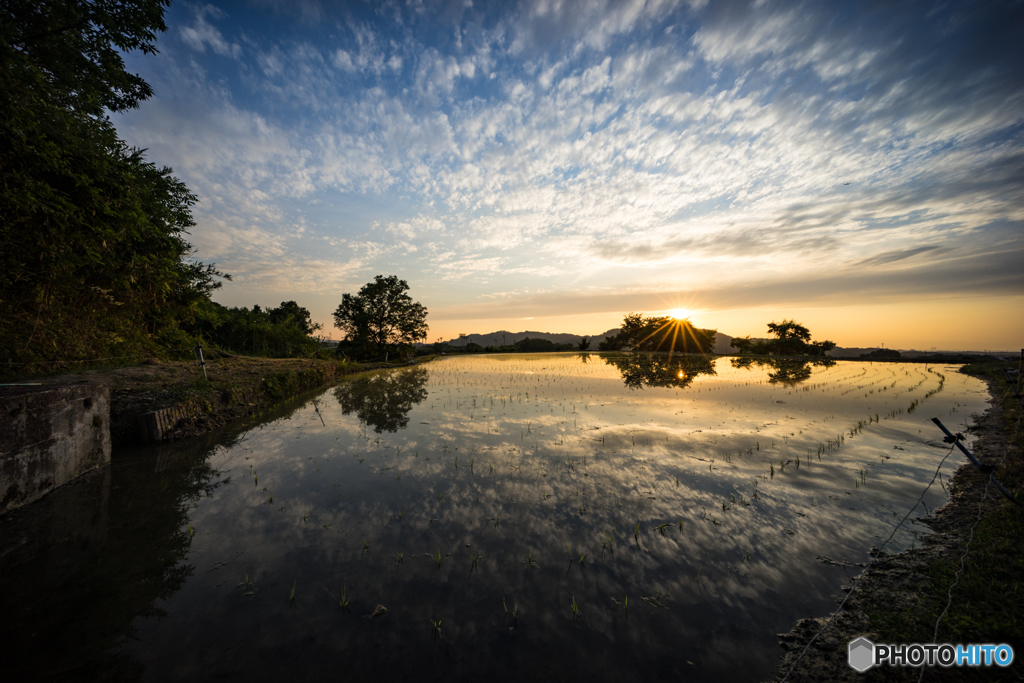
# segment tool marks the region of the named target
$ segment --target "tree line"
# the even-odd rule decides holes
[[[153,55],[157,33],[164,31],[165,0],[106,0],[74,1],[5,0],[0,19],[0,361],[6,364],[132,354],[150,354],[191,344],[189,328],[225,276],[214,265],[196,262],[186,236],[194,222],[190,211],[197,199],[169,168],[158,166],[118,137],[107,113],[137,108],[153,91],[141,77],[127,72],[120,54],[137,50]]]

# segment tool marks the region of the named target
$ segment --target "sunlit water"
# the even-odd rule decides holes
[[[986,407],[984,384],[947,366],[855,363],[738,367],[731,359],[672,361],[647,357],[554,354],[455,358],[340,384],[262,424],[193,443],[115,454],[114,466],[85,482],[64,488],[0,525],[5,622],[2,637],[16,671],[72,677],[102,674],[121,679],[326,680],[762,680],[772,677],[780,654],[777,635],[802,617],[827,615],[841,586],[869,557],[919,495],[948,450],[930,418],[937,416],[955,432]],[[911,520],[944,503],[943,484],[963,458],[954,453]],[[927,527],[910,521],[885,550],[895,552],[919,543]],[[368,618],[378,604],[388,613]]]

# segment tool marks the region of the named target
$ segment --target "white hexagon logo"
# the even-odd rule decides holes
[[[874,644],[870,641],[863,637],[860,637],[849,643],[848,650],[848,661],[850,666],[857,671],[862,673],[873,666],[874,660]]]

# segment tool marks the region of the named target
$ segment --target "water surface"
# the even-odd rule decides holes
[[[984,384],[947,366],[842,362],[823,365],[588,354],[457,357],[348,382],[297,403],[265,423],[214,435],[204,440],[116,454],[113,466],[0,524],[0,574],[6,583],[4,640],[16,654],[15,670],[69,677],[102,673],[118,680],[340,678],[373,680],[556,679],[587,677],[603,680],[760,680],[772,677],[780,654],[777,635],[801,617],[829,614],[835,596],[916,499],[948,450],[929,418],[937,416],[956,432],[987,405]],[[963,458],[953,454],[914,519],[945,501],[943,483]],[[910,548],[927,529],[916,521],[897,533],[887,552]],[[378,604],[388,613],[368,618]]]

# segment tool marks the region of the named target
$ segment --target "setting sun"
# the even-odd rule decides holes
[[[689,318],[691,314],[688,310],[680,308],[675,308],[667,311],[668,315],[677,320],[683,320]]]

